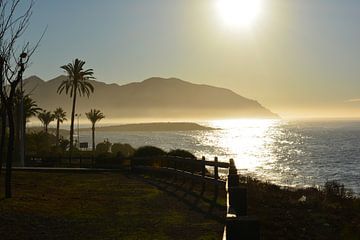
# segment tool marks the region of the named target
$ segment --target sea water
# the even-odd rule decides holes
[[[216,156],[222,161],[228,161],[231,157],[235,160],[237,167],[243,174],[247,174],[260,179],[287,186],[301,187],[306,186],[323,186],[326,181],[337,180],[358,194],[360,193],[360,121],[291,121],[277,120],[244,119],[240,120],[229,120],[202,122],[198,124],[217,128],[217,130],[193,131],[149,132],[105,132],[97,131],[96,136],[96,143],[108,140],[113,143],[128,143],[135,147],[150,145],[159,147],[165,150],[178,149],[184,149],[190,151],[198,157],[204,156],[208,159],[212,159]],[[80,142],[91,142],[91,132],[82,132],[80,136]]]

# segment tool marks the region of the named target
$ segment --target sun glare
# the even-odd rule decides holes
[[[238,27],[247,28],[254,24],[262,10],[263,4],[263,0],[216,0],[216,9],[220,17],[224,24],[230,27]]]

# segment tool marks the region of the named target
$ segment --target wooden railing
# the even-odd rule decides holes
[[[165,156],[153,158],[132,158],[132,171],[137,172],[156,172],[170,175],[176,178],[181,177],[185,179],[191,180],[191,182],[187,187],[187,193],[192,194],[199,197],[203,197],[205,190],[205,183],[209,183],[214,186],[213,199],[209,201],[211,208],[218,205],[219,192],[226,192],[227,200],[226,208],[225,225],[223,240],[256,240],[260,239],[260,229],[258,219],[247,215],[247,188],[240,186],[239,177],[233,160],[231,158],[230,162],[219,162],[216,156],[213,161],[207,161],[204,156],[201,160],[176,157]],[[194,193],[194,180],[202,183],[201,189],[199,193]]]
[[[171,176],[172,179],[170,184],[176,185],[173,183],[180,181],[180,185],[176,186],[186,192],[186,195],[191,195],[196,198],[200,198],[207,203],[210,204],[210,210],[214,207],[219,207],[225,210],[225,206],[218,203],[219,193],[220,191],[224,191],[226,182],[225,175],[229,167],[229,163],[219,162],[217,158],[212,161],[207,161],[204,156],[201,160],[189,158],[185,158],[170,156],[160,156],[162,157],[150,158],[133,158],[131,166],[132,171],[137,172],[157,173],[164,175]],[[209,183],[213,189],[211,200],[205,194]],[[194,189],[196,183],[201,183],[200,190],[197,193]],[[223,178],[221,178],[219,172],[223,172]],[[185,183],[190,180],[189,184]]]

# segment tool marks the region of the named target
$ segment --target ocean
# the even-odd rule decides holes
[[[353,190],[356,194],[360,194],[360,121],[294,121],[250,119],[243,119],[239,120],[228,120],[201,122],[199,124],[216,128],[220,130],[192,131],[150,132],[96,132],[96,143],[101,142],[107,139],[112,143],[128,143],[135,147],[150,145],[156,146],[165,150],[178,149],[184,149],[190,151],[199,158],[204,156],[208,159],[213,159],[216,155],[222,161],[227,161],[232,157],[235,161],[236,165],[240,172],[260,179],[284,186],[297,187],[322,187],[326,181],[336,180],[344,184],[348,188]],[[79,141],[91,143],[91,132],[82,132]]]

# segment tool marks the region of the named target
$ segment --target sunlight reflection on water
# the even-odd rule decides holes
[[[340,122],[288,122],[281,120],[251,119],[243,119],[239,120],[223,120],[199,123],[210,127],[219,128],[219,130],[199,131],[157,132],[115,132],[97,133],[96,141],[100,142],[107,138],[113,143],[118,142],[129,143],[135,147],[146,145],[154,145],[167,150],[179,148],[193,152],[198,157],[205,156],[208,160],[218,156],[220,161],[227,161],[232,157],[235,161],[237,166],[242,172],[261,179],[288,186],[314,186],[323,185],[326,180],[338,180],[344,183],[346,187],[351,187],[355,192],[360,193],[360,122],[350,122],[346,123]],[[90,141],[90,133],[83,133],[80,141]]]
[[[276,120],[223,120],[219,121],[214,121],[209,124],[211,127],[223,129],[217,131],[214,133],[210,132],[206,132],[203,137],[204,144],[219,146],[223,151],[223,155],[228,158],[234,158],[238,168],[250,171],[253,171],[259,167],[267,165],[271,159],[271,153],[267,146],[272,144],[273,140],[270,133],[274,126],[280,123]]]

